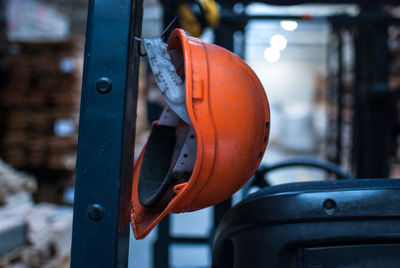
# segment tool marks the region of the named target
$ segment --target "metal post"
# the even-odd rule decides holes
[[[395,116],[395,103],[391,98],[389,90],[389,66],[388,29],[389,25],[383,20],[375,24],[376,28],[372,42],[372,64],[370,64],[372,71],[372,80],[369,87],[369,98],[368,102],[369,110],[369,122],[368,127],[370,143],[370,156],[367,170],[366,177],[380,177],[385,178],[389,177],[390,169],[390,152],[393,139],[392,126]]]
[[[170,227],[170,223],[171,219],[170,215],[166,215],[166,217],[162,220],[158,226],[158,236],[156,242],[154,243],[153,254],[154,254],[153,259],[153,267],[158,268],[166,268],[170,267],[169,252],[169,247],[172,243],[171,242]]]
[[[71,267],[127,267],[130,226],[131,179],[132,173],[137,97],[138,73],[139,66],[138,45],[133,36],[141,36],[142,11],[142,0],[90,0],[89,4],[81,104],[75,195],[74,218],[71,257]]]
[[[357,177],[362,178],[380,177],[384,178],[389,176],[390,144],[392,138],[391,127],[392,123],[391,110],[391,103],[388,84],[388,77],[389,73],[388,68],[389,58],[387,42],[388,38],[387,23],[384,16],[382,15],[383,11],[373,9],[371,10],[364,10],[361,14],[365,14],[374,19],[360,24],[357,30],[356,45],[356,88],[354,97],[355,103],[354,119],[353,156],[354,161],[353,165]]]

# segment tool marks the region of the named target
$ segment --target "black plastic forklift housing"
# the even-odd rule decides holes
[[[398,203],[400,190],[400,180],[392,179],[363,179],[359,180],[324,181],[293,183],[264,188],[246,198],[230,210],[224,217],[217,231],[214,242],[212,268],[222,268],[297,267],[400,267],[400,207]]]

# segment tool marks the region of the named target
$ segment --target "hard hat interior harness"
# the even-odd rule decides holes
[[[140,203],[145,207],[165,206],[174,195],[173,186],[185,182],[190,178],[194,165],[196,153],[196,143],[194,131],[190,125],[190,121],[187,113],[185,99],[184,64],[182,50],[178,49],[168,50],[168,45],[162,42],[161,38],[149,38],[143,40],[146,51],[148,55],[149,62],[157,84],[165,99],[167,104],[159,120],[153,126],[144,152],[141,169],[139,174],[138,195]]]
[[[187,181],[191,176],[196,156],[196,141],[194,132],[192,128],[182,120],[167,106],[164,110],[158,123],[153,125],[144,153],[139,176],[138,193],[140,203],[145,207],[165,206],[174,195],[174,186]]]
[[[185,92],[184,71],[183,66],[184,66],[182,57],[183,57],[181,49],[168,50],[168,45],[161,40],[161,38],[145,38],[143,41],[148,57],[149,62],[157,84],[163,95],[167,103],[178,116],[187,123],[191,124],[187,113],[185,101],[186,96]],[[181,76],[177,75],[179,70]]]

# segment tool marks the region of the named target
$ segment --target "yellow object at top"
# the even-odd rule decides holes
[[[183,3],[178,6],[178,10],[179,22],[182,28],[189,32],[192,36],[196,37],[200,37],[203,32],[204,28],[209,26],[215,28],[219,25],[220,15],[218,7],[214,0],[200,0],[196,3],[200,6],[201,14],[196,15],[191,8],[191,6],[185,3]]]
[[[214,0],[200,0],[199,2],[203,10],[204,10],[204,14],[208,23],[209,26],[213,28],[215,28],[218,26],[220,18],[219,8]]]

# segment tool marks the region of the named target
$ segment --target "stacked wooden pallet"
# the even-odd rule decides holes
[[[34,267],[68,267],[71,235],[72,229],[72,208],[44,203],[38,204],[34,204],[32,200],[32,192],[37,190],[36,180],[32,176],[14,169],[9,165],[0,159],[0,268]]]
[[[6,220],[0,221],[0,238],[2,242],[0,245],[0,268],[26,267],[39,268],[48,268],[69,267],[69,262],[72,228],[72,207],[62,207],[51,204],[40,204],[34,205],[30,202],[25,200],[24,196],[20,194],[14,197],[14,202],[10,201],[8,205],[0,208],[0,216]]]
[[[0,207],[5,204],[8,196],[23,191],[33,192],[37,190],[37,186],[35,178],[32,176],[22,172],[16,170],[6,163],[0,159]]]
[[[389,29],[389,45],[391,62],[390,67],[389,86],[390,86],[392,90],[399,90],[400,88],[400,26],[391,26]]]
[[[390,55],[391,63],[389,67],[390,74],[389,77],[389,86],[392,91],[396,92],[400,92],[400,26],[391,26],[389,29],[389,43]],[[399,178],[400,174],[400,106],[398,103],[396,106],[396,116],[393,130],[394,132],[394,136],[393,147],[391,151],[393,154],[391,169],[391,177]],[[400,8],[397,8],[397,17],[400,17]]]
[[[350,170],[354,168],[355,156],[353,140],[354,130],[354,115],[356,99],[354,99],[356,90],[362,87],[361,82],[356,80],[357,71],[356,68],[356,50],[361,48],[355,47],[355,40],[356,36],[349,28],[340,32],[342,43],[341,47],[342,51],[342,84],[339,86],[339,56],[338,35],[333,33],[330,43],[329,86],[330,90],[329,95],[330,108],[329,115],[330,120],[329,125],[327,148],[327,158],[332,161],[340,160],[340,165]],[[398,109],[391,114],[387,117],[393,119],[392,131],[393,135],[392,147],[390,149],[390,177],[400,177],[400,107],[398,100],[400,89],[400,27],[395,25],[388,26],[389,63],[389,69],[388,78],[389,92],[392,96],[387,102],[388,108],[392,105]],[[339,87],[341,87],[341,99],[342,103],[341,110],[342,119],[340,125],[338,123],[339,110],[338,109]],[[340,139],[340,152],[337,147]],[[398,10],[397,17],[400,17],[400,10]],[[341,133],[338,133],[338,127],[340,127]]]
[[[347,30],[343,30],[337,33],[332,33],[330,39],[328,73],[329,71],[328,96],[328,113],[329,117],[327,142],[326,151],[327,159],[333,162],[340,160],[338,164],[348,170],[351,170],[352,156],[352,139],[353,131],[352,127],[353,121],[354,88],[355,60],[354,33]],[[340,97],[342,103],[341,110],[339,112],[338,102]],[[338,124],[339,114],[342,116],[341,125]],[[340,69],[339,62],[342,63],[340,74]],[[341,99],[338,92],[341,91]],[[341,45],[338,44],[341,39]],[[338,133],[340,127],[341,133]],[[337,149],[339,144],[340,150]]]
[[[9,163],[15,167],[26,169],[41,168],[60,170],[73,170],[75,165],[81,81],[83,48],[81,40],[76,39],[62,42],[42,43],[15,43],[10,45],[9,72],[6,80],[0,84],[0,108],[2,115],[2,137],[0,145],[0,155]]]

